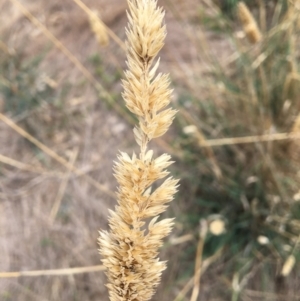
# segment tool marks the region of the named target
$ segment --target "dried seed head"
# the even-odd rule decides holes
[[[243,26],[244,31],[250,43],[255,44],[259,42],[262,38],[262,35],[252,14],[244,2],[239,2],[237,6],[237,13],[240,20]]]
[[[296,262],[295,256],[294,255],[290,255],[286,260],[283,266],[281,273],[281,275],[285,277],[289,275],[291,272]]]
[[[217,219],[210,222],[209,226],[209,230],[213,235],[218,236],[222,234],[226,231],[225,226],[225,222],[221,219]]]
[[[268,237],[260,235],[260,236],[257,237],[257,242],[261,245],[265,245],[269,244],[270,241],[269,241]]]
[[[92,11],[89,15],[89,20],[91,28],[95,35],[98,42],[101,46],[107,46],[109,42],[109,40],[106,28],[105,27],[99,16],[99,15],[96,11]]]
[[[128,49],[127,62],[128,69],[125,74],[127,79],[123,81],[124,92],[123,97],[129,110],[140,118],[139,127],[141,132],[137,135],[136,129],[135,134],[136,139],[139,144],[146,140],[149,141],[164,134],[171,124],[176,112],[172,109],[165,109],[170,102],[171,95],[171,91],[169,87],[170,82],[168,74],[159,74],[155,76],[156,71],[159,65],[159,58],[153,66],[152,65],[160,49],[163,47],[166,34],[166,29],[163,23],[164,13],[161,8],[157,8],[157,2],[153,0],[143,0],[141,1],[134,0],[128,1],[130,10],[128,14],[129,23],[126,31],[128,40],[127,45]],[[146,137],[142,137],[142,131]]]
[[[157,222],[159,215],[166,210],[168,204],[173,198],[178,186],[178,181],[169,176],[156,190],[152,191],[153,183],[168,176],[169,172],[165,169],[172,163],[170,155],[164,154],[155,159],[151,150],[147,151],[147,145],[150,140],[164,134],[170,126],[176,112],[169,108],[165,108],[170,104],[171,91],[169,87],[169,76],[165,74],[155,75],[159,64],[159,58],[153,66],[156,56],[163,45],[166,32],[163,22],[164,14],[161,8],[157,8],[157,0],[128,0],[129,9],[128,16],[129,22],[127,30],[127,63],[128,69],[125,74],[126,78],[123,82],[124,91],[123,96],[129,110],[138,116],[140,124],[133,129],[135,138],[141,149],[139,156],[120,153],[114,168],[115,176],[119,184],[118,193],[118,204],[114,211],[110,211],[110,216],[109,220],[110,232],[101,232],[99,240],[100,246],[100,252],[103,257],[103,263],[107,270],[109,292],[111,301],[135,300],[144,301],[149,300],[160,280],[161,273],[167,266],[157,258],[159,248],[162,244],[162,239],[169,234],[173,225],[173,219],[167,219]],[[148,218],[152,218],[148,226],[144,220]]]

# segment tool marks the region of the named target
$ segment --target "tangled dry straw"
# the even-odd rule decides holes
[[[166,154],[154,159],[152,150],[147,150],[148,144],[151,140],[164,134],[168,129],[177,111],[166,107],[170,103],[171,91],[169,87],[169,78],[168,74],[155,74],[159,64],[159,59],[154,63],[156,56],[163,46],[167,28],[163,24],[164,14],[163,10],[157,6],[157,0],[128,0],[129,10],[128,17],[129,21],[127,31],[127,65],[126,78],[123,82],[124,91],[123,96],[128,109],[138,117],[139,125],[134,128],[135,139],[140,147],[139,157],[134,154],[130,157],[127,153],[121,153],[115,166],[115,176],[119,184],[118,193],[118,204],[115,208],[115,212],[111,211],[109,220],[110,232],[101,231],[99,240],[100,246],[100,253],[103,257],[103,263],[107,270],[109,294],[112,301],[130,300],[141,301],[149,300],[154,293],[154,289],[160,281],[161,273],[166,267],[165,262],[159,261],[158,254],[158,249],[162,244],[162,240],[171,230],[173,223],[173,219],[165,219],[158,222],[159,215],[166,210],[167,203],[171,201],[177,190],[178,181],[169,176],[155,191],[151,192],[151,186],[158,180],[166,177],[170,173],[165,169],[172,163],[170,156]],[[147,218],[151,218],[150,223],[146,224]]]

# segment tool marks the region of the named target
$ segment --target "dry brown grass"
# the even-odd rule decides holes
[[[113,153],[119,148],[128,145],[123,139],[129,129],[127,125],[115,114],[107,110],[104,105],[99,104],[97,95],[90,84],[85,84],[80,88],[76,88],[84,76],[59,51],[52,48],[43,62],[40,72],[45,72],[58,83],[56,97],[59,101],[60,88],[70,80],[74,87],[64,99],[65,109],[57,109],[51,105],[42,107],[37,111],[27,112],[20,118],[5,111],[4,115],[36,139],[28,143],[27,137],[11,129],[1,121],[0,128],[0,140],[2,160],[9,164],[1,164],[0,195],[0,251],[2,255],[0,266],[1,272],[19,272],[20,278],[0,279],[0,300],[74,300],[78,298],[86,300],[107,300],[107,294],[103,286],[104,280],[103,272],[99,268],[97,273],[89,274],[73,274],[73,270],[62,276],[62,271],[54,271],[50,276],[48,270],[99,265],[99,258],[96,241],[99,227],[106,228],[107,209],[111,204],[112,198],[106,196],[91,184],[83,179],[86,176],[93,178],[96,183],[104,183],[108,190],[113,192],[114,179],[106,171],[112,168]],[[53,32],[65,46],[71,49],[73,53],[83,64],[87,65],[86,59],[90,53],[98,51],[97,45],[86,18],[76,6],[56,1],[50,3],[45,1],[37,3],[22,2],[47,28]],[[23,35],[33,43],[24,48],[25,56],[32,57],[43,49],[37,45],[49,45],[48,39],[13,6],[7,2],[2,7],[0,17],[2,21],[6,18],[4,11],[11,12],[15,19],[0,22],[8,28],[1,27],[1,33],[6,45],[19,52]],[[81,170],[83,176],[70,175],[62,162],[70,162],[70,156],[77,147],[79,151],[75,165]],[[48,149],[64,160],[59,163],[45,155]],[[69,30],[68,18],[76,20],[75,29]],[[38,269],[41,276],[33,277],[25,276]],[[32,143],[36,142],[47,147],[42,150]],[[69,178],[68,183],[62,188],[63,178]],[[45,13],[46,20],[40,18],[40,12]],[[63,126],[60,121],[63,116],[66,122]],[[59,209],[53,208],[56,199]],[[28,118],[33,126],[28,127]],[[52,23],[58,18],[59,23]],[[61,186],[61,194],[57,194]],[[96,110],[93,109],[97,101]]]

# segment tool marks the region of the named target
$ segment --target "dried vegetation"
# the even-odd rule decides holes
[[[165,132],[173,115],[172,111],[165,110],[163,115],[148,113],[147,109],[159,111],[154,105],[158,95],[152,94],[145,108],[140,100],[151,85],[155,85],[168,104],[169,99],[168,80],[165,75],[155,77],[150,66],[154,57],[145,59],[147,44],[129,50],[127,79],[124,83],[126,105],[136,117],[132,115],[121,101],[121,77],[125,68],[126,2],[99,0],[38,1],[0,0],[0,255],[0,299],[24,301],[41,300],[108,300],[105,275],[99,261],[96,242],[99,228],[106,232],[108,208],[114,208],[116,182],[112,175],[113,161],[118,150],[141,152],[141,156],[121,155],[116,167],[117,179],[120,185],[119,199],[134,198],[127,179],[133,175],[142,176],[141,169],[150,172],[148,164],[157,160],[170,161],[164,152],[171,154],[178,163],[170,171],[182,179],[180,196],[170,206],[170,216],[176,216],[173,233],[163,246],[160,257],[170,262],[153,300],[299,300],[299,231],[300,227],[299,142],[299,5],[299,1],[246,1],[248,10],[240,3],[240,19],[233,8],[237,1],[220,1],[220,6],[213,5],[219,1],[160,1],[160,5],[166,9],[167,43],[162,49],[160,66],[152,65],[170,73],[174,89],[173,106],[179,110],[173,127],[163,139],[159,137],[150,144],[158,158],[154,160],[142,141],[146,136],[157,137]],[[131,222],[129,213],[121,209],[124,204],[119,203],[117,213],[122,214],[122,220],[113,213],[109,223],[122,241],[125,231],[134,231],[122,222]],[[151,183],[146,181],[138,193],[138,199],[143,201],[153,194],[144,191]],[[142,235],[141,221],[135,221],[137,234],[142,245],[149,243]],[[136,147],[130,128],[139,123],[135,136],[143,150]],[[146,268],[154,262],[158,251],[150,249],[152,256]],[[130,27],[128,39],[134,40],[135,29]],[[140,53],[147,65],[138,62],[136,53]],[[153,295],[150,283],[144,299]],[[167,175],[161,170],[155,172],[155,178]],[[159,273],[153,274],[154,283],[158,283]],[[155,210],[146,216],[158,215],[161,210]],[[142,75],[147,70],[149,77],[145,82]],[[131,19],[144,23],[136,14]],[[124,240],[124,247],[130,247],[130,242]],[[152,54],[162,48],[160,43]],[[165,267],[159,263],[159,271]]]

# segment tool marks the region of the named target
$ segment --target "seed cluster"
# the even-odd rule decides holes
[[[162,243],[162,239],[169,234],[173,225],[173,219],[165,219],[158,222],[159,215],[166,210],[167,205],[173,198],[178,186],[178,180],[169,177],[157,188],[152,192],[152,184],[170,174],[166,169],[172,162],[170,156],[166,154],[154,159],[152,150],[147,150],[149,141],[164,134],[168,129],[174,117],[176,111],[170,108],[165,108],[169,105],[172,92],[169,88],[169,76],[165,74],[156,74],[159,63],[159,59],[154,63],[156,57],[163,45],[167,30],[163,24],[164,13],[161,8],[157,8],[157,0],[128,0],[129,10],[128,16],[129,22],[127,30],[127,63],[128,69],[125,73],[126,78],[123,82],[124,91],[123,97],[129,110],[138,116],[139,123],[134,130],[135,139],[140,147],[140,154],[130,156],[124,152],[120,153],[114,171],[119,185],[118,192],[118,204],[114,211],[110,211],[110,216],[109,220],[110,232],[101,231],[99,240],[100,246],[100,252],[103,257],[102,261],[107,271],[109,292],[111,301],[145,301],[151,298],[165,268],[165,262],[158,261],[158,250]],[[147,226],[146,219],[152,218]]]

